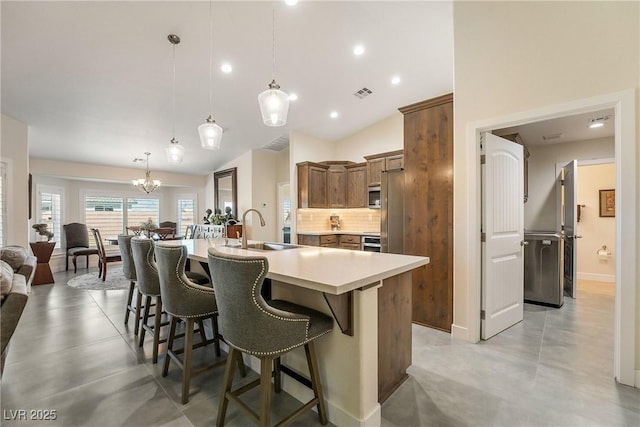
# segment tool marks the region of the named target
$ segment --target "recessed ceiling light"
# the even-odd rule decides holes
[[[602,116],[604,117],[600,117],[589,120],[588,125],[589,128],[596,128],[603,127],[605,123],[605,121],[609,120],[610,116]]]
[[[221,71],[225,73],[231,73],[233,69],[231,65],[228,63],[223,63],[221,67]]]
[[[393,76],[391,79],[391,83],[394,85],[398,85],[399,84],[401,80],[399,76]]]
[[[354,55],[359,56],[360,56],[364,53],[365,49],[364,46],[360,45],[356,45],[353,50]]]
[[[298,2],[298,0],[285,0],[285,3],[290,6],[293,6],[297,4]]]
[[[334,111],[333,110],[330,114],[330,117],[335,119],[336,118],[338,117],[338,112]]]

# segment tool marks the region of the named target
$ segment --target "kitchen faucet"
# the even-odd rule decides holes
[[[241,248],[243,249],[247,249],[247,229],[245,225],[245,220],[248,213],[252,211],[256,212],[259,216],[261,226],[264,227],[266,224],[264,219],[261,213],[256,209],[252,208],[244,212],[243,216],[242,217],[243,230]]]

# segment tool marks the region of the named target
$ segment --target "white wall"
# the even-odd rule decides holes
[[[28,208],[29,204],[28,191],[29,160],[28,153],[28,129],[27,125],[3,114],[0,117],[1,136],[0,143],[0,159],[8,164],[7,181],[7,229],[2,231],[6,234],[6,244],[22,246],[28,248],[29,236],[29,229]]]
[[[529,199],[524,205],[525,229],[532,230],[557,230],[557,220],[560,208],[557,204],[556,184],[557,180],[556,169],[556,163],[567,163],[573,160],[586,160],[610,158],[615,158],[614,145],[614,138],[597,139],[541,146],[528,147],[530,152],[529,165]]]
[[[640,84],[640,4],[636,2],[479,2],[454,2],[454,88],[455,139],[454,151],[454,331],[461,339],[477,335],[477,329],[467,330],[470,324],[469,313],[476,309],[468,304],[476,299],[479,280],[479,244],[474,243],[479,226],[478,210],[479,194],[477,175],[477,150],[471,124],[582,99],[634,89],[636,108],[640,103],[638,88]],[[635,370],[640,370],[640,328],[636,328]],[[639,324],[640,284],[636,283],[635,324]],[[635,141],[640,133],[640,121],[636,118]],[[635,159],[639,162],[640,150],[636,150]],[[640,232],[635,232],[636,247]],[[639,187],[637,171],[634,176]],[[640,222],[637,215],[633,223]]]
[[[578,166],[578,186],[577,203],[582,205],[580,222],[578,222],[577,233],[583,237],[577,241],[577,275],[579,279],[613,282],[615,278],[615,217],[599,217],[599,190],[615,188],[615,163],[607,163]],[[602,258],[596,253],[604,244],[612,255]]]
[[[349,160],[357,163],[365,161],[364,156],[404,149],[404,116],[398,110],[388,117],[334,143],[335,149],[335,156],[337,160]]]

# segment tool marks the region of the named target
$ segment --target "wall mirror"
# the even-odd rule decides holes
[[[219,209],[222,214],[225,214],[225,208],[230,206],[232,215],[237,219],[238,218],[237,205],[237,168],[232,168],[217,172],[214,172],[214,203],[215,209]]]

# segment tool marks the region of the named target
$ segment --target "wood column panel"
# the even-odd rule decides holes
[[[450,332],[453,319],[453,98],[451,94],[438,98],[401,109],[404,114],[405,154],[404,164],[405,170],[405,209],[404,232],[404,253],[410,255],[428,256],[432,262],[426,266],[413,271],[413,322]]]

